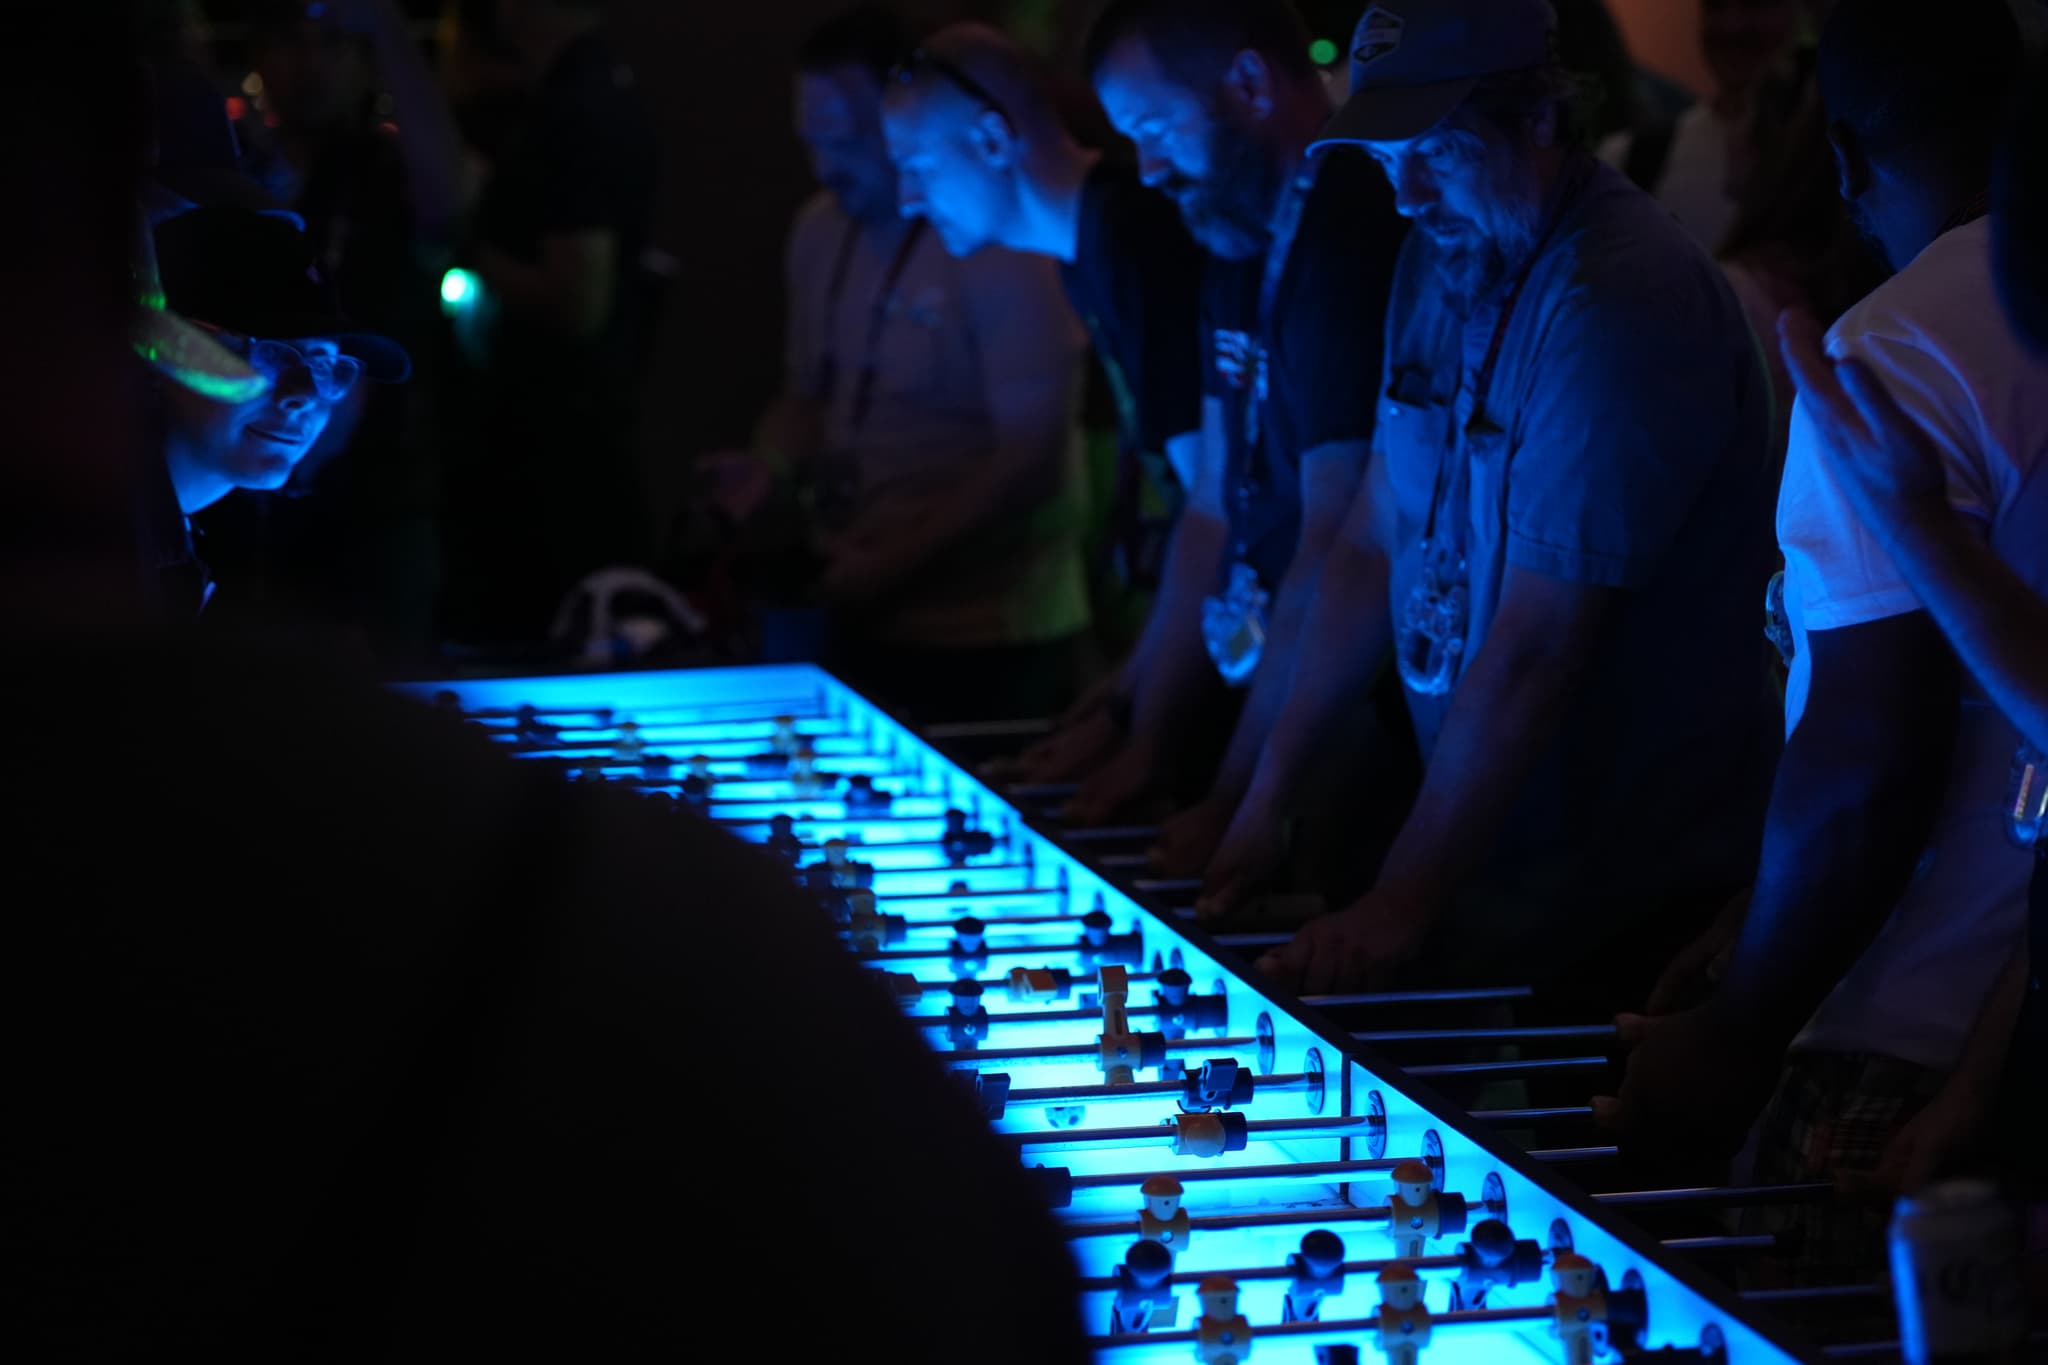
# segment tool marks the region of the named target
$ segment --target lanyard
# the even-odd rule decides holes
[[[888,317],[889,305],[914,252],[922,240],[926,223],[920,218],[909,226],[885,271],[870,309],[860,369],[854,387],[849,432],[857,432],[866,420],[872,400],[880,338]],[[862,224],[850,220],[841,240],[826,297],[823,328],[825,343],[819,359],[817,385],[821,406],[829,409],[836,395],[839,365],[832,337]]]
[[[1452,500],[1458,504],[1452,521],[1461,522],[1465,514],[1464,501],[1469,482],[1469,461],[1455,437],[1485,413],[1493,379],[1511,321],[1528,280],[1562,216],[1563,207],[1576,187],[1560,179],[1542,231],[1526,262],[1516,274],[1502,300],[1488,346],[1474,380],[1470,417],[1466,424],[1450,424],[1451,447],[1439,462],[1423,542],[1425,548],[1434,543],[1439,509],[1444,503],[1444,478],[1446,466],[1452,466]],[[1578,178],[1568,169],[1564,175],[1574,181]]]
[[[1270,399],[1270,340],[1274,336],[1278,295],[1305,210],[1322,158],[1312,156],[1285,188],[1273,222],[1271,239],[1264,259],[1257,313],[1257,330],[1247,362],[1251,366],[1243,423],[1244,457],[1237,481],[1237,496],[1242,507],[1248,510],[1265,470],[1265,408]],[[1242,557],[1248,548],[1241,538],[1236,552]]]
[[[1277,295],[1308,198],[1312,190],[1322,158],[1312,156],[1287,187],[1275,218],[1262,276],[1258,316],[1261,344],[1271,334]]]

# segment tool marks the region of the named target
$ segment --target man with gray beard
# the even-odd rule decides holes
[[[1392,181],[1398,210],[1414,224],[1393,282],[1372,466],[1324,572],[1285,706],[1210,874],[1205,910],[1228,909],[1269,875],[1281,817],[1300,813],[1304,778],[1326,736],[1390,658],[1397,668],[1425,764],[1423,787],[1369,891],[1311,925],[1261,965],[1306,993],[1367,988],[1412,967],[1436,979],[1533,981],[1576,1009],[1641,998],[1674,936],[1696,929],[1752,875],[1776,744],[1758,615],[1769,570],[1768,389],[1757,346],[1720,271],[1652,200],[1580,148],[1576,85],[1554,64],[1546,0],[1388,0],[1368,6],[1353,38],[1353,95],[1317,146],[1362,145]]]

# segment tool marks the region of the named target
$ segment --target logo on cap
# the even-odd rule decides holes
[[[1359,22],[1356,32],[1357,44],[1353,54],[1354,61],[1361,66],[1368,65],[1391,54],[1400,46],[1405,22],[1400,16],[1382,6],[1375,5],[1368,9]]]

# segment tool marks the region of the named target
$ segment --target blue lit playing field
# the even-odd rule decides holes
[[[1258,1362],[1419,1360],[1427,1365],[1622,1359],[1618,1348],[1684,1347],[1690,1358],[1768,1365],[1797,1358],[1747,1325],[1712,1282],[1456,1110],[1423,1101],[1401,1071],[1362,1060],[1347,1033],[1226,968],[1199,937],[1135,903],[1085,863],[1033,829],[993,792],[837,681],[811,667],[769,668],[434,683],[407,689],[459,709],[528,761],[558,764],[568,779],[634,782],[661,799],[689,799],[742,838],[780,841],[841,921],[852,949],[887,980],[932,1043],[980,1094],[994,1124],[1042,1179],[1088,1285],[1086,1315],[1101,1359],[1133,1362],[1243,1359],[1245,1332]],[[1419,1309],[1380,1307],[1419,1280]]]

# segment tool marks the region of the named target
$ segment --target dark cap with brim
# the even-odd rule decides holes
[[[1486,77],[1542,67],[1551,61],[1555,15],[1548,0],[1388,0],[1368,6],[1353,33],[1350,96],[1309,150],[1367,142],[1402,142],[1422,135],[1452,114]]]
[[[1402,142],[1422,135],[1453,113],[1480,83],[1476,76],[1432,85],[1367,89],[1350,98],[1327,123],[1310,149],[1312,154],[1333,146],[1373,142]]]
[[[155,229],[156,251],[166,306],[188,319],[241,335],[289,341],[317,338],[331,340],[341,352],[358,360],[369,379],[389,383],[403,382],[411,374],[411,360],[404,348],[391,339],[353,327],[341,314],[303,233],[285,218],[234,207],[203,207],[162,221]]]

